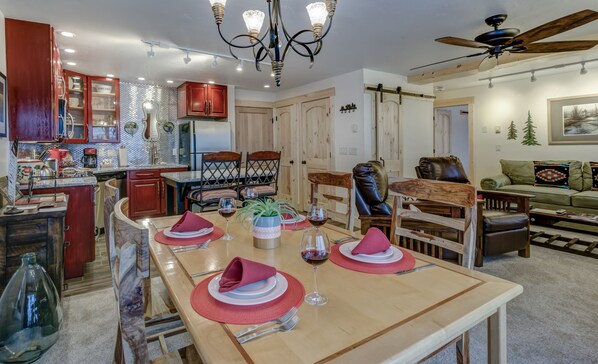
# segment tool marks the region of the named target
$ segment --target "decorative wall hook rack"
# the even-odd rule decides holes
[[[346,104],[348,105],[341,106],[340,111],[341,113],[352,112],[353,112],[358,109],[357,108],[354,102],[350,104]]]

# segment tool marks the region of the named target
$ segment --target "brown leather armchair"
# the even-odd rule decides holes
[[[517,250],[520,257],[530,257],[529,201],[532,195],[478,190],[478,234],[475,265],[479,267],[483,266],[483,256],[497,255]],[[419,165],[415,167],[418,178],[439,180],[466,183],[470,183],[460,160],[455,156],[447,157],[424,157],[420,159]]]
[[[389,236],[392,212],[392,207],[385,202],[388,196],[388,176],[384,168],[380,162],[376,161],[368,161],[370,162],[357,164],[353,169],[353,178],[355,182],[355,202],[361,223],[361,233],[365,234],[370,227],[378,227]]]

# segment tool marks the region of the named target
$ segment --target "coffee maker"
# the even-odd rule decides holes
[[[84,155],[81,161],[84,165],[85,168],[97,168],[97,152],[96,148],[85,148],[84,151]]]

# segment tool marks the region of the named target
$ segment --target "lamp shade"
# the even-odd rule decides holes
[[[209,0],[211,5],[212,6],[221,4],[219,5],[222,5],[224,7],[226,5],[226,1],[228,0]]]
[[[248,10],[243,13],[243,18],[245,22],[247,29],[250,34],[259,34],[261,27],[262,27],[265,16],[264,12],[256,10]]]
[[[324,2],[315,2],[315,3],[308,4],[306,8],[308,12],[312,26],[320,25],[320,26],[324,24],[328,15],[328,11]]]

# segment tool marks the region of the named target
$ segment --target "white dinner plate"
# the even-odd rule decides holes
[[[255,297],[245,297],[230,295],[226,293],[221,293],[218,291],[220,287],[219,284],[222,274],[220,274],[213,278],[208,285],[208,292],[213,298],[221,302],[233,305],[247,306],[248,305],[255,305],[269,302],[276,299],[286,292],[288,285],[286,278],[282,274],[278,273],[274,276],[275,282],[276,280],[275,287],[270,291],[263,295]]]
[[[206,235],[207,235],[213,232],[214,228],[208,228],[197,231],[187,232],[179,232],[181,233],[173,232],[171,231],[171,227],[167,227],[163,232],[165,236],[172,238],[191,238],[200,237]]]
[[[274,289],[277,283],[276,276],[269,277],[270,278],[256,282],[243,286],[223,294],[234,297],[248,298],[249,297],[257,297],[262,296],[268,293]]]
[[[391,248],[390,248],[385,251],[380,252],[373,254],[358,254],[361,256],[366,258],[375,259],[387,259],[393,256],[394,252]]]
[[[361,254],[353,255],[351,252],[359,242],[349,242],[351,243],[346,243],[340,246],[339,251],[345,256],[350,259],[362,262],[374,264],[384,264],[393,263],[401,260],[403,256],[402,252],[396,247],[391,245],[392,246],[388,249],[392,251],[392,253],[389,257],[385,258],[373,258],[370,256]]]
[[[306,218],[306,216],[302,215],[298,215],[298,217],[285,220],[282,220],[281,218],[281,224],[285,225],[298,223],[303,222]]]

